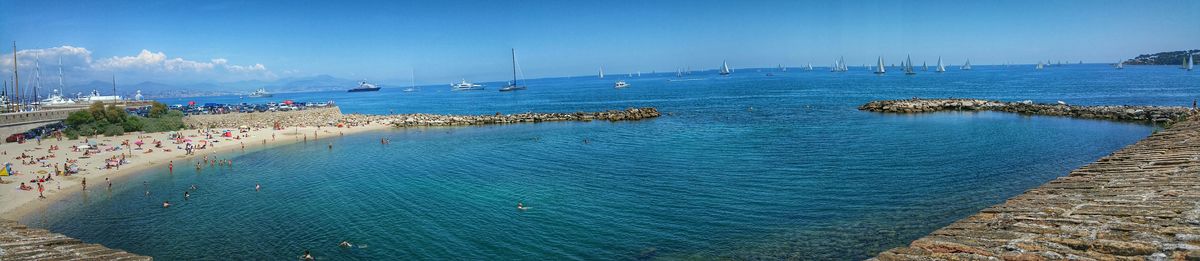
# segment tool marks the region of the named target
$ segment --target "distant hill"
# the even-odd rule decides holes
[[[147,98],[189,97],[245,94],[262,87],[272,93],[305,92],[339,90],[349,89],[357,86],[357,81],[339,78],[327,75],[319,75],[308,77],[292,77],[269,81],[246,81],[223,83],[171,84],[152,82],[142,82],[134,84],[117,83],[117,94],[131,98],[139,89],[143,96]],[[97,90],[103,95],[111,95],[113,91],[112,81],[93,81],[88,83],[68,86],[63,91],[64,95],[73,98],[78,94],[86,96],[93,90]],[[44,89],[44,94],[50,91]]]
[[[1182,65],[1186,59],[1188,51],[1184,50],[1185,51],[1179,51],[1163,52],[1152,54],[1143,54],[1131,59],[1125,61],[1125,64],[1130,65]],[[1194,55],[1200,53],[1200,50],[1191,50],[1190,52]],[[1200,62],[1195,60],[1198,58],[1193,57],[1193,62]]]

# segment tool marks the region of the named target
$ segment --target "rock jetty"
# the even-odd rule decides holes
[[[898,260],[1200,260],[1200,120],[1193,118],[1181,121],[1138,142],[1036,188],[937,230],[907,246],[887,250],[872,259],[885,261]],[[936,107],[946,108],[946,102],[915,102],[898,104],[925,104],[915,108]],[[885,106],[893,106],[888,111],[897,110],[894,102],[863,107],[867,109],[881,109]],[[1006,106],[992,102],[982,102],[963,107]],[[1160,115],[1168,115],[1169,110],[1163,110]],[[958,100],[963,102],[981,102],[974,100]]]
[[[210,115],[193,115],[184,117],[183,122],[191,128],[235,128],[241,126],[257,128],[272,128],[277,122],[282,126],[334,126],[340,124],[355,126],[362,123],[375,122],[390,124],[399,127],[439,126],[455,126],[563,121],[586,121],[597,120],[620,121],[648,119],[661,116],[657,109],[652,107],[634,108],[596,112],[552,113],[536,113],[473,115],[412,114],[373,115],[365,114],[342,114],[338,107],[330,107],[283,112],[237,113]]]
[[[50,232],[44,229],[29,228],[14,221],[6,220],[0,220],[0,260],[10,261],[33,260],[153,260],[146,256],[141,256],[118,250],[110,249],[98,244],[90,244],[59,234]]]
[[[889,113],[917,113],[943,111],[994,111],[1009,112],[1030,115],[1064,116],[1079,118],[1161,123],[1173,122],[1191,113],[1190,108],[1182,107],[1142,106],[1082,106],[1063,104],[1040,104],[1027,101],[1021,102],[1009,102],[975,99],[907,99],[903,100],[891,100],[873,101],[860,106],[858,110]]]
[[[399,127],[442,126],[455,126],[524,123],[562,121],[588,121],[597,120],[616,121],[639,120],[662,116],[656,108],[645,107],[643,108],[631,108],[624,110],[613,110],[601,112],[550,113],[497,114],[493,115],[446,115],[424,114],[414,114],[387,116],[391,123]]]

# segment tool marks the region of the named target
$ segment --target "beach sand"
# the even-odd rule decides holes
[[[392,128],[391,124],[383,122],[374,122],[349,128],[325,127],[290,127],[282,130],[264,129],[254,129],[241,134],[236,128],[230,129],[235,135],[249,135],[238,139],[219,137],[215,133],[212,139],[208,139],[210,146],[203,150],[196,150],[193,155],[187,155],[181,144],[176,144],[168,138],[169,133],[133,133],[112,137],[96,136],[88,140],[100,144],[101,152],[82,159],[83,151],[73,152],[71,147],[84,144],[82,138],[76,140],[54,139],[42,140],[40,145],[32,139],[22,144],[14,143],[0,144],[0,150],[7,154],[0,156],[0,163],[11,163],[13,171],[21,174],[1,177],[6,184],[0,184],[0,218],[17,220],[26,215],[44,209],[54,202],[82,189],[81,179],[87,178],[89,190],[106,190],[105,177],[117,184],[126,176],[145,172],[151,168],[168,168],[168,162],[176,160],[175,169],[180,170],[189,170],[195,167],[184,163],[186,159],[242,149],[243,143],[246,150],[257,149],[268,149],[275,146],[318,139],[382,129]],[[55,176],[53,181],[43,182],[46,198],[39,198],[37,185],[28,181],[47,176],[38,171],[53,174],[55,163],[60,168],[69,159],[75,160],[81,172],[67,176]],[[52,165],[43,168],[41,164],[25,165],[17,158],[23,154],[37,158],[52,154],[56,156],[45,160]],[[123,152],[126,156],[127,163],[118,168],[106,169],[106,160],[114,156],[120,157]],[[190,137],[194,146],[206,138],[193,129],[178,132]],[[120,144],[127,139],[132,146],[114,151],[104,151]],[[162,141],[163,148],[173,150],[169,152],[154,147],[153,140]],[[19,190],[21,181],[34,188],[31,190]],[[140,150],[132,143],[138,140],[145,142]],[[51,145],[59,146],[59,150],[48,152]],[[153,153],[144,153],[153,147]]]

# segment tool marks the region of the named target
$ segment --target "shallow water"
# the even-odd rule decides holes
[[[1072,65],[1035,71],[1030,68],[977,66],[975,71],[876,76],[862,70],[841,74],[793,69],[768,78],[750,68],[739,70],[733,77],[671,82],[672,76],[629,78],[631,89],[612,90],[613,77],[529,80],[529,90],[516,93],[480,92],[452,93],[445,86],[427,87],[416,93],[401,93],[396,86],[365,95],[336,92],[276,95],[275,100],[337,101],[345,112],[383,113],[392,112],[472,113],[617,109],[632,106],[655,106],[667,114],[660,118],[634,122],[541,123],[475,127],[398,129],[365,133],[250,152],[219,155],[236,161],[234,168],[185,169],[172,174],[160,169],[122,181],[113,192],[94,191],[74,196],[22,221],[88,241],[164,259],[289,259],[310,248],[319,259],[469,259],[561,259],[746,258],[861,259],[906,243],[946,224],[1036,186],[1145,137],[1154,130],[1148,125],[985,112],[902,115],[859,112],[855,107],[872,99],[946,96],[1084,104],[1190,105],[1192,97],[1200,96],[1199,76],[1168,67],[1133,67],[1119,72],[1102,65]],[[181,195],[191,183],[200,187],[186,202]],[[233,102],[238,97],[212,97],[197,102]],[[335,245],[345,239],[360,246],[342,250]],[[178,203],[168,210],[158,207],[165,198]],[[531,206],[526,212],[514,209],[517,201]],[[381,137],[391,137],[392,144],[380,145]],[[143,181],[153,195],[144,197]]]

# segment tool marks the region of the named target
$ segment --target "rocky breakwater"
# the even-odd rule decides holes
[[[345,118],[338,107],[329,107],[325,108],[313,108],[295,111],[270,112],[236,113],[205,115],[191,115],[183,118],[184,124],[191,128],[235,128],[241,126],[246,126],[256,128],[272,128],[277,123],[285,127],[310,126],[326,126],[340,122]]]
[[[878,255],[874,260],[1189,260],[1200,260],[1200,119],[1189,119],[1181,121],[1138,142],[1038,187],[937,230],[905,247],[890,249]]]
[[[1144,106],[1087,106],[1069,105],[1064,103],[1054,104],[1040,104],[1027,101],[1021,102],[1009,102],[975,99],[907,99],[903,100],[892,100],[872,101],[860,106],[858,110],[889,113],[917,113],[943,111],[998,111],[1032,115],[1062,116],[1092,119],[1162,123],[1168,123],[1177,121],[1190,114],[1191,109],[1184,107]]]
[[[110,249],[98,244],[88,244],[81,241],[42,229],[29,228],[14,221],[6,220],[0,220],[0,260],[108,260],[153,260],[149,257],[141,256],[118,250]]]
[[[400,127],[445,126],[455,126],[524,123],[559,121],[586,121],[599,120],[616,121],[639,120],[662,116],[656,108],[650,107],[642,108],[631,108],[624,110],[614,110],[598,112],[550,113],[495,114],[491,115],[452,115],[418,114],[390,115],[383,119],[374,119],[382,121],[389,121],[394,125]]]

